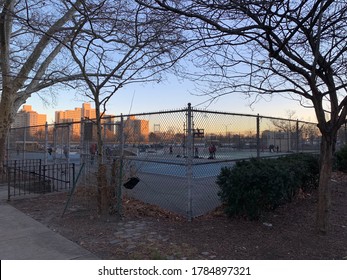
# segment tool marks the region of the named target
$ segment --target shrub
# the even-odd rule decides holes
[[[335,153],[336,165],[337,170],[347,173],[347,145],[345,145],[339,150]]]
[[[284,203],[290,202],[300,187],[307,190],[317,185],[318,175],[319,171],[318,164],[318,160],[315,156],[303,155],[293,155],[276,159],[252,159],[248,161],[242,161],[238,162],[231,168],[223,167],[218,177],[216,182],[220,188],[219,195],[221,200],[226,206],[226,212],[229,216],[240,215],[245,215],[251,219],[258,219],[263,211],[272,210]]]
[[[297,182],[297,187],[302,189],[304,191],[310,191],[318,186],[319,170],[319,155],[310,154],[298,153],[300,154],[295,154],[284,157],[277,159],[280,161],[284,161],[284,168],[290,170],[295,174]]]

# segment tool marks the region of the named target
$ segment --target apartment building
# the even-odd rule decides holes
[[[45,130],[45,126],[47,119],[47,118],[46,114],[40,114],[35,111],[32,110],[32,106],[30,105],[23,105],[22,110],[18,111],[13,124],[12,123],[12,128],[14,128],[31,127],[26,129],[26,136],[31,137],[35,136]]]
[[[45,125],[48,117],[44,114],[40,114],[32,110],[32,105],[24,105],[22,109],[17,113],[15,120],[11,128],[16,128],[29,127],[25,130],[21,128],[21,136],[17,136],[23,139],[24,135],[24,130],[29,141],[29,137],[33,138],[37,138],[39,133],[43,133],[45,129]],[[90,103],[83,103],[81,108],[74,108],[73,110],[55,111],[55,123],[59,126],[59,125],[69,123],[70,129],[69,131],[71,136],[76,138],[80,137],[81,133],[81,118],[94,120],[96,117],[96,110],[92,108]],[[103,126],[106,132],[105,135],[110,137],[115,134],[115,126],[113,117],[110,115],[106,115],[103,117],[107,117],[103,122]],[[18,135],[19,131],[16,132]]]
[[[57,124],[68,123],[72,123],[71,128],[71,133],[75,136],[80,136],[81,132],[81,125],[80,123],[82,118],[96,119],[96,110],[92,108],[90,103],[83,103],[81,108],[75,108],[74,110],[56,111],[55,114],[55,123]]]
[[[149,121],[140,119],[136,119],[135,116],[130,116],[125,120],[124,125],[124,131],[125,141],[130,143],[141,142],[146,142],[148,141],[149,129]]]

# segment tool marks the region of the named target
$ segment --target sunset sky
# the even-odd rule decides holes
[[[123,88],[112,98],[107,107],[107,113],[115,115],[134,113],[153,112],[176,109],[180,109],[187,106],[188,101],[194,107],[202,109],[235,113],[254,114],[259,114],[265,116],[288,118],[288,111],[295,111],[295,118],[307,121],[315,122],[315,118],[313,109],[302,108],[297,101],[290,100],[274,94],[271,98],[268,96],[261,100],[250,106],[252,100],[241,94],[232,94],[221,97],[209,104],[209,96],[197,96],[192,94],[197,93],[194,89],[194,85],[190,82],[179,82],[176,78],[172,77],[167,81],[158,84],[132,85],[128,85]],[[33,105],[33,110],[43,114],[47,114],[47,120],[49,123],[54,122],[54,112],[60,110],[71,110],[77,107],[81,107],[82,102],[91,102],[87,98],[80,95],[75,97],[74,92],[60,92],[57,97],[55,103],[44,104],[42,100],[36,95],[28,99],[27,104]]]

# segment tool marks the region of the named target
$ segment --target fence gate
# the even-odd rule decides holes
[[[38,160],[18,160],[8,161],[5,167],[7,172],[8,192],[8,200],[10,200],[11,196],[16,196],[28,194],[39,194],[63,191],[66,191],[72,189],[75,175],[75,163],[66,163],[45,165],[41,163],[41,159]]]

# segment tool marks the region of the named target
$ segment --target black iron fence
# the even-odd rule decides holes
[[[28,160],[12,160],[6,162],[5,166],[8,188],[8,199],[15,196],[30,194],[37,194],[66,191],[73,187],[75,175],[75,163],[66,163],[47,165],[43,164],[41,159],[30,159]]]

